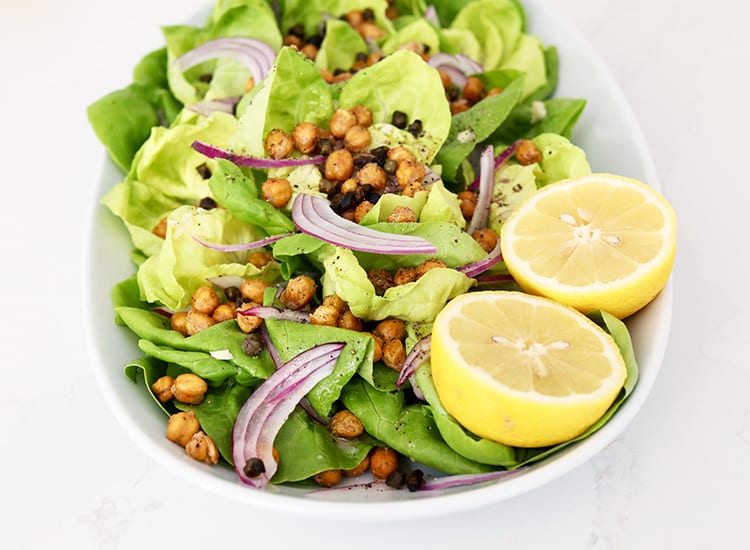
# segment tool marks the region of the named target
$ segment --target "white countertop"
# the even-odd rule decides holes
[[[548,0],[577,26],[608,64],[630,101],[655,159],[663,192],[676,208],[679,225],[672,331],[662,369],[644,408],[619,438],[591,461],[544,487],[493,506],[431,520],[369,525],[364,521],[308,520],[239,505],[189,484],[151,461],[131,442],[104,402],[87,355],[81,309],[82,243],[103,152],[85,120],[85,107],[104,93],[127,84],[133,64],[146,52],[161,45],[159,25],[181,22],[207,4],[201,0],[40,2],[4,2],[0,9],[0,50],[2,57],[0,144],[3,206],[0,221],[5,267],[2,275],[0,441],[1,547],[6,548],[128,549],[133,548],[225,549],[236,543],[245,548],[396,548],[416,542],[422,548],[491,548],[578,550],[748,548],[747,512],[750,489],[750,366],[745,355],[750,316],[750,251],[743,238],[750,201],[746,145],[741,135],[750,125],[747,102],[750,4],[739,0],[720,0],[709,5],[673,0],[622,2],[607,0]]]

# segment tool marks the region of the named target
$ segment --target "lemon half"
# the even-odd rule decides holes
[[[452,300],[437,316],[432,330],[431,365],[435,386],[443,406],[464,427],[479,436],[516,447],[540,447],[568,441],[584,432],[604,414],[620,392],[627,375],[624,359],[612,337],[579,311],[548,299],[513,291],[487,291],[464,294]]]

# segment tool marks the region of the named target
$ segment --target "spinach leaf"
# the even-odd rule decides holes
[[[165,374],[166,366],[163,362],[155,358],[147,356],[143,356],[128,363],[124,368],[124,374],[135,383],[138,383],[139,373],[143,378],[144,382],[148,392],[160,408],[168,415],[170,414],[163,404],[156,398],[151,389],[152,384],[159,378]]]
[[[433,418],[424,409],[424,405],[406,405],[403,391],[389,392],[379,391],[360,378],[351,381],[344,389],[341,395],[343,404],[361,420],[367,432],[395,450],[425,465],[450,474],[472,473],[492,470],[491,467],[463,457],[446,444],[442,438]]]
[[[228,361],[216,359],[206,352],[176,350],[172,348],[159,346],[147,340],[142,339],[137,343],[140,349],[149,356],[180,366],[199,376],[211,384],[218,385],[237,375],[237,367]]]

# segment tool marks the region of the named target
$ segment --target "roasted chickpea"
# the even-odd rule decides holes
[[[390,318],[382,321],[373,329],[373,333],[380,337],[385,341],[396,339],[397,340],[403,340],[406,336],[406,325],[403,320],[395,318]]]
[[[323,78],[328,84],[330,84],[334,82],[334,75],[328,70],[324,68],[319,69]]]
[[[335,307],[331,305],[322,304],[316,308],[311,314],[310,319],[310,323],[316,325],[329,326],[338,327],[339,313]]]
[[[162,218],[152,231],[153,234],[160,238],[165,239],[168,225],[167,217]]]
[[[263,268],[274,259],[272,253],[265,251],[256,251],[249,254],[247,262],[259,269]]]
[[[393,282],[396,286],[409,283],[417,280],[418,276],[417,272],[415,268],[399,268],[393,277]]]
[[[226,303],[218,306],[214,311],[212,315],[213,320],[218,323],[233,319],[236,317],[236,306],[232,303]]]
[[[211,315],[218,306],[220,301],[218,296],[212,287],[208,285],[204,285],[195,290],[191,298],[191,307],[192,311]]]
[[[218,463],[219,455],[218,450],[213,439],[208,436],[202,431],[199,431],[193,435],[187,443],[185,447],[187,454],[192,458],[210,465]]]
[[[363,13],[362,10],[355,9],[347,12],[344,16],[348,23],[353,27],[357,27],[361,25],[364,21]]]
[[[240,293],[243,298],[258,304],[262,304],[264,300],[264,294],[266,289],[270,286],[267,282],[259,280],[247,279],[249,280],[244,280],[240,286]]]
[[[304,154],[308,155],[313,153],[317,148],[318,137],[317,126],[314,124],[307,122],[301,122],[295,126],[292,133],[292,137],[295,147]]]
[[[170,376],[166,375],[157,379],[151,386],[151,388],[154,394],[162,404],[173,398],[173,394],[171,388],[175,380]]]
[[[179,445],[185,447],[190,440],[200,429],[199,421],[192,410],[189,411],[176,413],[170,416],[166,429],[166,437],[171,441]]]
[[[261,191],[262,189],[263,198],[274,207],[281,208],[287,204],[291,198],[292,194],[292,190],[290,182],[286,179],[280,178],[268,178],[262,185]]]
[[[396,171],[396,178],[399,185],[405,188],[414,183],[421,185],[426,173],[424,165],[416,161],[405,160],[400,162]]]
[[[496,231],[488,228],[475,231],[472,236],[482,248],[487,253],[491,252],[497,244],[499,236]]]
[[[338,469],[331,470],[327,470],[314,475],[313,478],[318,485],[322,487],[331,487],[337,485],[341,481],[342,477],[342,470]]]
[[[374,206],[371,202],[365,200],[360,203],[356,206],[354,213],[354,221],[357,223],[361,223],[362,220],[369,212]]]
[[[376,447],[370,454],[370,469],[373,475],[379,479],[386,479],[390,474],[398,469],[398,455],[394,450],[388,447]]]
[[[351,79],[353,75],[352,74],[351,72],[342,72],[344,73],[339,73],[333,76],[333,83],[336,83],[345,81]]]
[[[394,370],[400,371],[404,363],[406,356],[405,348],[403,341],[394,339],[384,341],[382,348],[382,360],[385,365]]]
[[[335,309],[339,314],[346,310],[346,304],[344,300],[335,294],[332,294],[325,297],[322,302],[323,305],[329,305],[335,308]]]
[[[263,322],[263,318],[253,315],[241,313],[261,304],[252,301],[246,303],[240,308],[237,309],[235,317],[239,327],[244,333],[249,334],[259,329]]]
[[[300,275],[288,281],[287,285],[280,297],[280,301],[288,308],[297,310],[302,308],[309,304],[314,297],[316,289],[316,283],[312,278],[306,275]]]
[[[442,84],[444,89],[448,89],[451,85],[452,84],[452,80],[450,76],[446,71],[439,69],[438,72],[440,76]]]
[[[353,172],[354,164],[353,158],[350,152],[346,149],[334,150],[327,158],[324,167],[325,178],[329,180],[338,181],[343,181],[349,178]]]
[[[469,102],[465,98],[460,98],[450,103],[450,110],[452,115],[456,115],[469,110],[470,106]]]
[[[376,25],[375,23],[367,21],[363,23],[356,29],[365,40],[368,41],[377,40],[385,36],[385,31]]]
[[[341,328],[357,331],[361,331],[363,327],[363,323],[361,319],[357,317],[348,309],[341,313],[338,319],[338,327]]]
[[[337,109],[329,120],[329,132],[336,138],[343,139],[348,131],[357,124],[357,120],[355,116],[351,111],[343,109]]]
[[[488,91],[487,92],[485,97],[488,97],[501,94],[504,91],[500,88],[495,87],[497,88],[493,88]]]
[[[483,99],[485,92],[485,88],[483,83],[478,77],[469,77],[466,82],[463,88],[463,96],[471,103],[475,103]]]
[[[360,436],[365,431],[361,421],[355,414],[348,410],[344,409],[339,411],[331,417],[329,427],[331,432],[335,437],[339,437],[347,439],[353,439]]]
[[[388,159],[393,160],[399,163],[406,161],[416,162],[416,159],[413,153],[403,146],[399,146],[391,149],[388,151],[387,156]]]
[[[207,314],[191,310],[187,312],[185,321],[186,335],[191,336],[196,334],[214,325],[215,322],[211,316]]]
[[[395,207],[391,213],[388,216],[386,220],[387,222],[396,223],[401,223],[416,222],[417,218],[415,213],[410,207],[400,205]]]
[[[382,353],[383,339],[379,336],[373,333],[367,333],[372,337],[373,341],[373,363],[379,362],[382,358]]]
[[[425,261],[416,268],[418,277],[421,277],[425,274],[432,269],[439,268],[446,268],[447,264],[441,260],[434,258]]]
[[[187,335],[187,311],[178,311],[173,314],[170,319],[170,323],[171,329],[177,331],[183,335]]]
[[[526,166],[538,162],[542,160],[542,153],[531,140],[522,140],[519,144],[515,154],[519,164]]]
[[[298,49],[302,47],[304,43],[301,37],[294,35],[290,34],[283,37],[283,45],[288,46],[294,47]]]
[[[202,402],[208,389],[207,383],[200,377],[192,373],[184,373],[179,375],[175,378],[171,388],[174,398],[183,403],[196,405]]]
[[[394,286],[395,286],[393,275],[389,272],[385,270],[372,270],[368,272],[368,278],[374,287],[377,295],[383,295],[386,290]]]
[[[282,130],[280,129],[273,129],[266,137],[264,144],[266,152],[274,159],[282,159],[289,155],[293,149],[294,145],[292,137]]]
[[[344,194],[347,193],[354,192],[359,185],[356,179],[352,177],[344,181],[340,186],[339,192]]]
[[[373,116],[372,111],[368,108],[362,105],[356,105],[350,109],[356,120],[356,124],[361,125],[359,126],[367,127],[371,125],[373,121]]]
[[[476,205],[478,200],[478,196],[476,193],[469,190],[461,191],[457,196],[460,202],[460,207],[463,217],[468,220],[473,216]]]
[[[384,169],[374,162],[365,164],[357,173],[356,176],[357,181],[362,185],[371,185],[375,190],[380,191],[384,190],[387,182],[387,175]]]
[[[370,458],[368,454],[358,465],[351,469],[347,469],[343,470],[344,475],[348,477],[356,477],[363,474],[368,470],[370,462]]]
[[[362,151],[368,148],[371,142],[371,136],[369,131],[365,127],[358,125],[353,125],[346,133],[344,137],[344,145],[346,149],[357,152]]]
[[[305,55],[312,60],[316,59],[318,52],[318,47],[313,44],[307,43],[301,48],[301,52]]]

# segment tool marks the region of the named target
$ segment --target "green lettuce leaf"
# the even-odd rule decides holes
[[[501,67],[504,62],[509,59],[516,48],[521,37],[524,23],[523,14],[518,10],[518,5],[510,0],[477,0],[465,5],[456,15],[451,24],[452,28],[469,30],[476,36],[480,44],[481,53],[477,61],[487,70]]]
[[[535,173],[538,187],[542,187],[551,183],[565,179],[582,177],[591,173],[591,169],[587,161],[585,152],[564,137],[556,134],[545,133],[537,136],[532,140],[543,155],[538,165],[538,169]]]
[[[348,71],[354,64],[358,53],[368,54],[369,52],[367,44],[359,33],[347,22],[336,19],[330,19],[326,25],[326,33],[316,57],[315,63],[318,67],[326,69],[333,73],[337,69]]]

